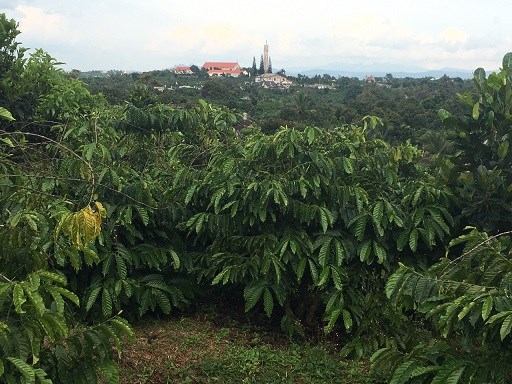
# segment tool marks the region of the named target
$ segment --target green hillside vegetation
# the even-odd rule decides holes
[[[188,75],[176,74],[170,69],[140,73],[123,73],[117,70],[102,74],[91,72],[73,74],[83,80],[90,93],[102,93],[110,103],[122,105],[136,88],[145,87],[155,103],[169,104],[179,107],[195,105],[200,98],[218,106],[226,106],[238,113],[244,113],[266,133],[273,133],[282,126],[303,128],[309,124],[325,128],[333,128],[343,124],[358,124],[365,115],[380,116],[383,124],[378,133],[388,141],[404,141],[408,139],[420,146],[429,146],[429,138],[422,137],[425,133],[433,131],[439,136],[443,134],[441,123],[437,116],[437,109],[441,108],[463,114],[463,109],[457,98],[456,93],[475,92],[473,81],[446,77],[435,79],[395,78],[391,75],[381,78],[376,78],[374,82],[345,77],[337,78],[327,75],[310,78],[300,75],[287,77],[294,83],[289,89],[266,89],[249,76],[210,78],[203,72]]]
[[[184,92],[154,92],[153,81],[164,83],[169,73],[127,75],[118,73],[82,80],[60,69],[57,61],[41,49],[29,55],[18,41],[17,23],[0,14],[0,380],[7,383],[119,383],[130,371],[122,352],[146,332],[141,320],[170,325],[170,313],[192,328],[175,326],[176,333],[196,335],[197,314],[219,311],[208,320],[230,311],[251,318],[250,342],[234,336],[230,344],[224,334],[212,330],[210,336],[228,344],[224,356],[209,354],[194,367],[165,366],[183,382],[267,382],[270,374],[282,382],[330,382],[347,366],[346,382],[433,383],[511,383],[512,277],[511,251],[512,155],[509,149],[512,115],[512,53],[505,54],[500,72],[488,74],[477,68],[471,83],[453,79],[381,79],[387,86],[363,83],[356,79],[330,79],[335,89],[320,90],[301,86],[309,81],[302,77],[291,90],[265,91],[246,79],[199,79],[202,88],[183,88]],[[244,111],[254,120],[248,128],[240,125]],[[273,343],[260,342],[266,333],[278,331]],[[275,369],[264,372],[262,362]],[[279,345],[280,336],[291,343]],[[371,360],[370,373],[363,362]]]

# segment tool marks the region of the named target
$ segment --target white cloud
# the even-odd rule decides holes
[[[58,60],[66,61],[71,67],[83,69],[82,64],[105,69],[120,57],[129,68],[145,70],[156,69],[162,65],[169,67],[178,63],[197,63],[208,60],[238,60],[241,65],[251,65],[253,55],[258,61],[264,42],[268,40],[273,65],[286,68],[292,66],[320,66],[326,63],[396,63],[433,69],[445,66],[473,69],[477,66],[498,66],[504,53],[512,46],[512,24],[507,22],[505,17],[512,9],[511,0],[495,0],[492,8],[482,3],[468,5],[464,0],[433,0],[416,4],[403,0],[384,2],[380,0],[316,0],[283,0],[261,6],[241,4],[222,6],[215,2],[166,0],[90,0],[86,1],[52,0],[0,0],[0,11],[6,8],[6,14],[19,22],[21,33],[19,40],[27,47],[43,48]]]
[[[467,42],[467,34],[463,31],[459,29],[455,28],[447,28],[443,33],[444,40],[449,44],[453,45],[457,45],[459,46]]]
[[[42,9],[34,7],[21,5],[16,8],[16,11],[22,16],[17,20],[19,23],[19,29],[22,31],[24,39],[39,41],[66,41],[70,38],[69,29],[69,24],[64,16],[59,14],[53,14],[47,13]]]
[[[180,25],[158,35],[153,37],[151,41],[145,47],[150,51],[182,55],[189,53],[199,54],[212,56],[218,56],[223,55],[229,52],[233,52],[242,47],[254,44],[255,39],[230,23],[212,23],[194,27],[187,25]]]
[[[17,7],[16,3],[11,0],[0,0],[0,11],[5,10],[13,10]]]

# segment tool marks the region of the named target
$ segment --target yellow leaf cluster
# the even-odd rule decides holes
[[[106,210],[100,202],[95,202],[95,210],[88,205],[79,211],[63,215],[59,223],[56,233],[57,236],[60,230],[67,234],[73,245],[79,250],[83,250],[86,245],[93,240],[100,234],[102,219],[106,217]]]

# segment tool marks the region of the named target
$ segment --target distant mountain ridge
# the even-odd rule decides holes
[[[321,76],[325,74],[337,77],[355,77],[361,79],[363,79],[370,75],[376,77],[384,77],[388,74],[390,74],[394,77],[399,78],[411,77],[412,78],[439,78],[445,75],[452,78],[456,78],[469,79],[473,77],[473,72],[475,71],[450,68],[445,68],[437,70],[404,71],[391,70],[387,71],[366,69],[360,71],[346,70],[324,69],[310,68],[312,69],[295,69],[291,68],[286,70],[286,73],[293,76],[297,76],[299,74],[309,77],[313,77],[317,75]]]

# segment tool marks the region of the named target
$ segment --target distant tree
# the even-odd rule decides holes
[[[303,117],[307,115],[310,109],[312,108],[313,104],[312,100],[309,95],[306,94],[302,92],[297,92],[293,98],[295,110],[299,117]]]
[[[252,76],[256,76],[258,73],[257,65],[256,64],[256,60],[254,56],[253,57],[253,62],[251,70],[251,72],[250,72]]]
[[[233,79],[213,79],[211,80],[205,81],[201,90],[201,97],[210,101],[214,101],[223,105],[230,107],[236,107],[236,103],[239,99],[240,95],[240,89],[236,82],[237,81],[229,81]]]
[[[78,79],[80,77],[81,73],[81,71],[77,69],[73,69],[69,72],[69,76],[73,78]]]
[[[259,75],[260,73],[260,75],[265,73],[264,66],[263,55],[261,55],[260,64],[258,72]]]
[[[190,68],[193,73],[198,73],[200,72],[200,68],[199,67],[195,65],[191,65]]]
[[[139,82],[133,85],[129,92],[128,102],[132,104],[138,108],[142,108],[146,106],[153,105],[156,99],[150,94],[150,90],[147,84]]]
[[[322,76],[322,83],[327,84],[328,84],[332,83],[335,79],[335,77],[330,75],[326,73]]]
[[[283,76],[287,75],[286,74],[286,73],[285,69],[282,69],[276,73],[279,74]]]
[[[269,57],[268,72],[268,73],[272,73],[272,65],[271,58]]]
[[[11,96],[13,93],[10,85],[18,83],[23,67],[23,56],[26,49],[20,47],[20,43],[15,40],[20,33],[18,29],[18,25],[14,19],[8,19],[4,14],[0,14],[0,102],[0,106],[7,108],[13,113],[16,112],[11,104],[15,102]]]
[[[209,78],[208,71],[206,68],[201,68],[199,74],[198,74],[199,76],[198,77],[203,79],[207,79]]]

